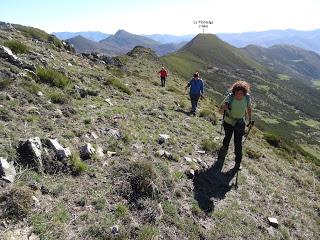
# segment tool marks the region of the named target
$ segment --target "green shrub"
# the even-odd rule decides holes
[[[33,232],[38,235],[40,239],[65,239],[68,234],[66,230],[67,225],[70,221],[70,214],[67,208],[61,203],[47,211],[42,211],[34,213],[29,219],[29,223],[33,228]]]
[[[56,47],[61,48],[62,48],[63,44],[62,43],[57,37],[53,35],[49,35],[48,37],[48,41],[53,43]]]
[[[0,79],[0,90],[4,90],[5,89],[9,86],[11,85],[12,81],[9,79]]]
[[[62,43],[56,36],[52,35],[49,34],[42,30],[35,28],[21,25],[17,24],[13,24],[13,25],[17,30],[21,31],[24,36],[35,39],[43,41],[47,41],[51,42],[56,46],[60,48],[63,46]]]
[[[47,68],[38,68],[36,72],[37,76],[39,77],[40,81],[60,88],[63,88],[69,85],[70,84],[70,80],[63,74],[53,69]]]
[[[92,122],[91,118],[86,118],[88,119],[84,119],[84,124],[88,125],[91,124],[91,120]]]
[[[48,40],[49,34],[46,33],[46,32],[36,28],[25,26],[17,24],[13,24],[14,28],[15,28],[20,31],[21,31],[24,36],[33,38],[39,40]]]
[[[179,103],[178,103],[181,108],[184,109],[186,108],[187,104],[185,100],[181,99],[180,99]]]
[[[281,141],[280,137],[276,135],[275,134],[270,132],[265,132],[263,136],[266,141],[271,145],[275,147],[280,147]]]
[[[101,197],[99,197],[99,198],[95,200],[93,204],[94,204],[95,208],[98,210],[103,210],[106,206],[106,202],[105,198]]]
[[[33,194],[31,190],[26,188],[16,187],[10,191],[6,197],[5,213],[8,217],[13,218],[23,218],[27,216],[30,211],[32,207],[32,198]]]
[[[210,152],[213,152],[218,150],[219,148],[219,144],[212,140],[208,139],[204,139],[202,142],[202,146],[201,144],[203,150]]]
[[[173,92],[177,94],[182,94],[183,92],[182,93],[181,89],[176,88],[178,87],[172,86],[168,86],[167,90],[171,92]]]
[[[8,47],[13,53],[17,54],[21,54],[28,53],[29,51],[28,47],[24,44],[16,40],[9,40],[4,42],[4,46]]]
[[[214,112],[208,109],[203,109],[202,111],[201,109],[199,116],[206,119],[212,123],[214,125],[218,124],[217,123],[217,118]]]
[[[24,88],[29,92],[33,94],[37,94],[40,90],[41,92],[41,88],[37,83],[31,82],[27,81],[29,82],[25,82],[23,85]]]
[[[212,113],[213,112],[208,109],[203,109],[202,111],[201,109],[199,116],[202,117],[206,117],[212,114]]]
[[[73,173],[73,174],[78,175],[83,172],[87,170],[88,167],[87,164],[82,161],[81,160],[79,154],[75,154],[73,153],[70,158],[70,161],[71,169]]]
[[[53,103],[60,104],[64,104],[68,103],[69,99],[69,97],[65,94],[62,92],[55,91],[50,94],[50,98],[52,102]]]
[[[111,85],[117,88],[121,91],[128,94],[129,95],[131,95],[132,94],[129,88],[118,79],[116,78],[112,79],[109,79],[105,81],[105,85]]]
[[[131,188],[130,192],[128,194],[130,195],[126,197],[128,197],[130,201],[134,201],[139,199],[140,198],[148,197],[150,198],[152,197],[154,193],[154,189],[152,188],[154,181],[156,178],[156,174],[154,166],[151,162],[144,160],[143,161],[139,161],[131,163],[129,167],[129,181]]]
[[[262,153],[251,148],[246,148],[246,150],[245,150],[248,157],[252,159],[259,159],[262,155]]]
[[[176,207],[173,203],[166,201],[165,203],[164,201],[162,205],[164,214],[163,219],[166,222],[177,225],[177,226],[181,226],[182,223],[180,219],[178,211]]]
[[[118,204],[115,211],[115,214],[117,218],[123,218],[127,215],[129,211],[127,207],[126,206],[122,204]]]
[[[138,237],[139,240],[153,240],[157,239],[157,238],[159,234],[159,229],[155,226],[148,224],[147,225],[143,225],[143,227],[139,230]]]

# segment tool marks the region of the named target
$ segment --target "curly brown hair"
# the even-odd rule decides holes
[[[243,91],[244,95],[245,95],[250,92],[250,84],[248,82],[239,80],[239,81],[236,82],[232,85],[231,90],[234,95],[235,93],[235,92],[239,91]]]

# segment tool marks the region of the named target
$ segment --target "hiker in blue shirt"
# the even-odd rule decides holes
[[[193,77],[186,87],[185,89],[187,90],[190,86],[190,96],[192,108],[191,114],[196,115],[196,111],[199,99],[200,98],[202,98],[204,93],[204,87],[203,80],[199,78],[199,74],[197,71],[193,76]]]

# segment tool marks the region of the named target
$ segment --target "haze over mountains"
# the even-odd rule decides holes
[[[97,42],[88,39],[82,36],[78,35],[72,38],[65,40],[74,45],[75,49],[79,52],[99,52],[110,55],[119,55],[124,54],[130,51],[133,47],[138,46],[142,46],[153,49],[158,55],[164,55],[175,51],[184,45],[185,42],[173,43],[163,43],[159,42],[147,37],[133,34],[128,32],[124,30],[119,30],[113,35],[108,36],[108,37]]]
[[[281,44],[281,45],[286,44],[294,45],[298,47],[313,51],[319,54],[320,52],[320,30],[302,31],[289,29],[287,30],[273,30],[257,32],[231,33],[221,33],[216,35],[224,41],[236,47],[245,47],[248,45],[258,45],[264,47],[268,47]],[[175,51],[184,45],[184,43],[189,42],[195,35],[192,34],[179,36],[167,34],[137,35],[126,32],[126,34],[117,34],[113,35],[99,32],[87,32],[54,32],[55,35],[62,40],[67,40],[71,42],[79,35],[84,37],[89,40],[97,42],[103,41],[106,42],[113,42],[115,38],[128,38],[136,40],[129,40],[132,44],[121,44],[122,40],[115,45],[111,43],[117,49],[113,51],[115,55],[125,53],[133,44],[149,47],[156,51],[158,55],[163,55]],[[84,45],[88,47],[88,49],[81,45],[78,38],[75,47],[79,52],[89,52],[93,49],[107,53],[113,52],[110,46],[100,46],[91,42],[90,44],[84,39],[82,39]],[[156,41],[150,45],[151,40]],[[112,37],[109,40],[108,37]]]
[[[286,30],[275,30],[256,32],[252,32],[224,34],[217,34],[221,39],[237,47],[244,47],[251,44],[267,47],[280,44],[289,44],[293,45],[320,53],[320,29],[308,31],[301,31],[290,29]]]

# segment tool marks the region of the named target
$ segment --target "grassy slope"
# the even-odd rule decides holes
[[[136,238],[147,239],[157,236],[162,239],[206,239],[319,239],[319,177],[319,169],[300,156],[290,156],[282,150],[271,147],[263,140],[260,132],[256,128],[246,144],[245,151],[256,157],[251,159],[245,155],[243,164],[244,168],[239,175],[239,190],[227,187],[235,180],[229,180],[225,173],[233,166],[233,154],[229,153],[222,173],[217,174],[214,168],[202,172],[193,180],[187,179],[183,172],[193,168],[200,168],[198,164],[186,162],[183,157],[188,156],[202,159],[210,166],[216,162],[216,153],[199,154],[195,151],[201,148],[202,139],[211,139],[220,144],[219,125],[213,125],[203,118],[186,116],[184,112],[189,109],[189,101],[183,91],[186,81],[174,73],[170,74],[166,89],[160,89],[157,73],[162,63],[143,56],[137,58],[123,57],[128,69],[127,73],[114,69],[107,70],[104,65],[94,64],[86,59],[60,51],[48,44],[41,43],[37,45],[20,35],[13,34],[12,37],[26,43],[33,51],[43,54],[53,68],[65,67],[67,74],[75,84],[101,92],[98,96],[89,96],[84,99],[72,95],[72,85],[63,90],[70,98],[68,104],[48,104],[50,93],[60,90],[41,83],[29,85],[30,77],[17,77],[12,84],[0,92],[3,106],[1,111],[6,111],[10,116],[10,121],[0,121],[1,154],[16,161],[15,148],[19,140],[32,136],[49,137],[56,137],[66,146],[70,146],[75,153],[86,141],[101,146],[105,151],[112,150],[117,151],[117,156],[87,161],[90,170],[76,177],[65,174],[41,175],[30,169],[20,172],[14,186],[25,187],[32,181],[45,185],[54,195],[43,195],[38,191],[34,193],[40,201],[40,207],[33,209],[27,216],[27,221],[20,224],[33,226],[36,233],[43,239],[105,239],[110,226],[118,223],[121,234],[118,239]],[[130,204],[126,198],[120,194],[126,184],[127,175],[117,170],[129,167],[133,162],[143,160],[150,162],[156,174],[152,180],[159,187],[159,193],[155,199],[147,198],[136,204]],[[157,157],[155,153],[161,146],[157,142],[159,133],[171,134],[171,140],[162,147],[175,154],[176,162]],[[118,78],[132,90],[132,95],[125,94],[113,87],[102,85],[103,79]],[[108,127],[117,128],[127,137],[117,140],[105,134],[103,130]],[[148,223],[148,216],[152,216],[159,203],[163,206],[163,215],[152,223]],[[268,228],[267,219],[270,215],[277,217],[281,223],[279,229]],[[1,71],[20,71],[0,59]],[[200,102],[200,108],[215,110],[214,103],[209,100]],[[209,196],[213,201],[213,210],[208,212],[204,211]],[[9,230],[0,226],[0,231],[7,232],[18,225],[9,220]],[[56,109],[72,112],[71,116],[55,114]],[[6,92],[15,97],[11,102],[3,97]],[[35,90],[41,89],[45,97],[36,97]],[[98,139],[91,138],[89,133],[94,131],[99,135]],[[71,67],[65,65],[71,58],[75,63]],[[114,105],[106,104],[104,98],[110,98]],[[5,188],[1,192],[7,192],[11,188]]]

